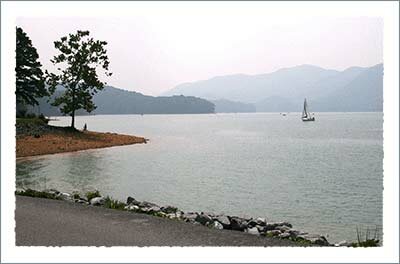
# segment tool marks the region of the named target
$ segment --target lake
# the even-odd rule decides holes
[[[81,129],[86,122],[88,130],[138,135],[150,139],[149,143],[27,158],[17,159],[17,186],[39,189],[52,188],[67,192],[97,189],[102,193],[124,201],[129,196],[163,205],[174,205],[185,211],[202,211],[242,216],[265,217],[269,220],[290,222],[298,230],[326,235],[330,243],[343,240],[356,241],[356,227],[382,231],[383,153],[383,113],[316,113],[316,122],[301,122],[301,113],[289,113],[286,117],[276,113],[231,114],[177,115],[117,115],[77,116],[75,125]],[[52,125],[65,126],[70,124],[70,117],[57,117],[58,121],[51,121]]]

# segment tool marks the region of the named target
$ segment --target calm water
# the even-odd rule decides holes
[[[327,234],[330,242],[356,239],[356,226],[367,228],[382,227],[383,155],[383,113],[317,113],[317,122],[301,122],[299,113],[290,113],[286,118],[276,113],[253,113],[247,114],[172,115],[151,115],[83,116],[77,118],[77,127],[81,129],[86,122],[89,130],[139,135],[150,139],[148,144],[126,146],[22,159],[17,160],[17,185],[39,189],[54,188],[67,192],[97,189],[103,193],[124,201],[129,195],[141,200],[153,201],[161,205],[172,204],[186,211],[204,211],[244,216],[264,216],[271,220],[286,220],[294,224],[294,228],[304,231]],[[69,125],[70,118],[61,117],[59,121],[52,121],[53,125]]]

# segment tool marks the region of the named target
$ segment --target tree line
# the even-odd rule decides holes
[[[58,107],[63,114],[71,116],[71,127],[75,129],[75,114],[77,110],[83,109],[90,113],[97,108],[93,101],[93,96],[99,91],[103,89],[106,83],[100,80],[98,74],[100,70],[107,76],[113,75],[109,70],[109,61],[106,48],[107,42],[94,39],[90,37],[89,31],[82,31],[78,30],[75,34],[70,34],[54,42],[57,53],[51,60],[54,67],[50,73],[48,70],[42,71],[38,53],[27,34],[20,27],[16,27],[16,98],[17,104],[28,105],[34,106],[39,104],[37,98],[53,95],[57,86],[61,85],[65,88],[65,92],[56,97],[51,104]]]

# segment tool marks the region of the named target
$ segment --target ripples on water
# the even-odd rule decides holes
[[[356,240],[356,226],[373,229],[382,227],[383,154],[382,113],[318,113],[316,122],[302,122],[296,112],[284,117],[276,113],[257,113],[253,114],[175,115],[156,115],[82,116],[76,118],[77,127],[82,127],[86,122],[89,130],[140,135],[150,139],[148,144],[125,146],[21,159],[17,163],[17,185],[39,189],[54,188],[65,191],[86,191],[94,188],[123,201],[129,194],[140,200],[146,200],[162,204],[173,204],[184,210],[219,212],[232,215],[253,216],[264,216],[272,220],[286,220],[293,223],[295,228],[306,231],[329,235],[329,241],[334,242],[346,239],[352,241]],[[59,121],[53,121],[52,125],[69,125],[70,119],[61,117]]]

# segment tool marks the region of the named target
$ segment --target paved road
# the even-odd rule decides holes
[[[225,230],[213,230],[203,226],[199,226],[188,223],[142,214],[83,205],[61,201],[20,196],[16,196],[16,246],[23,246],[296,246],[292,241],[260,237],[241,232]]]

